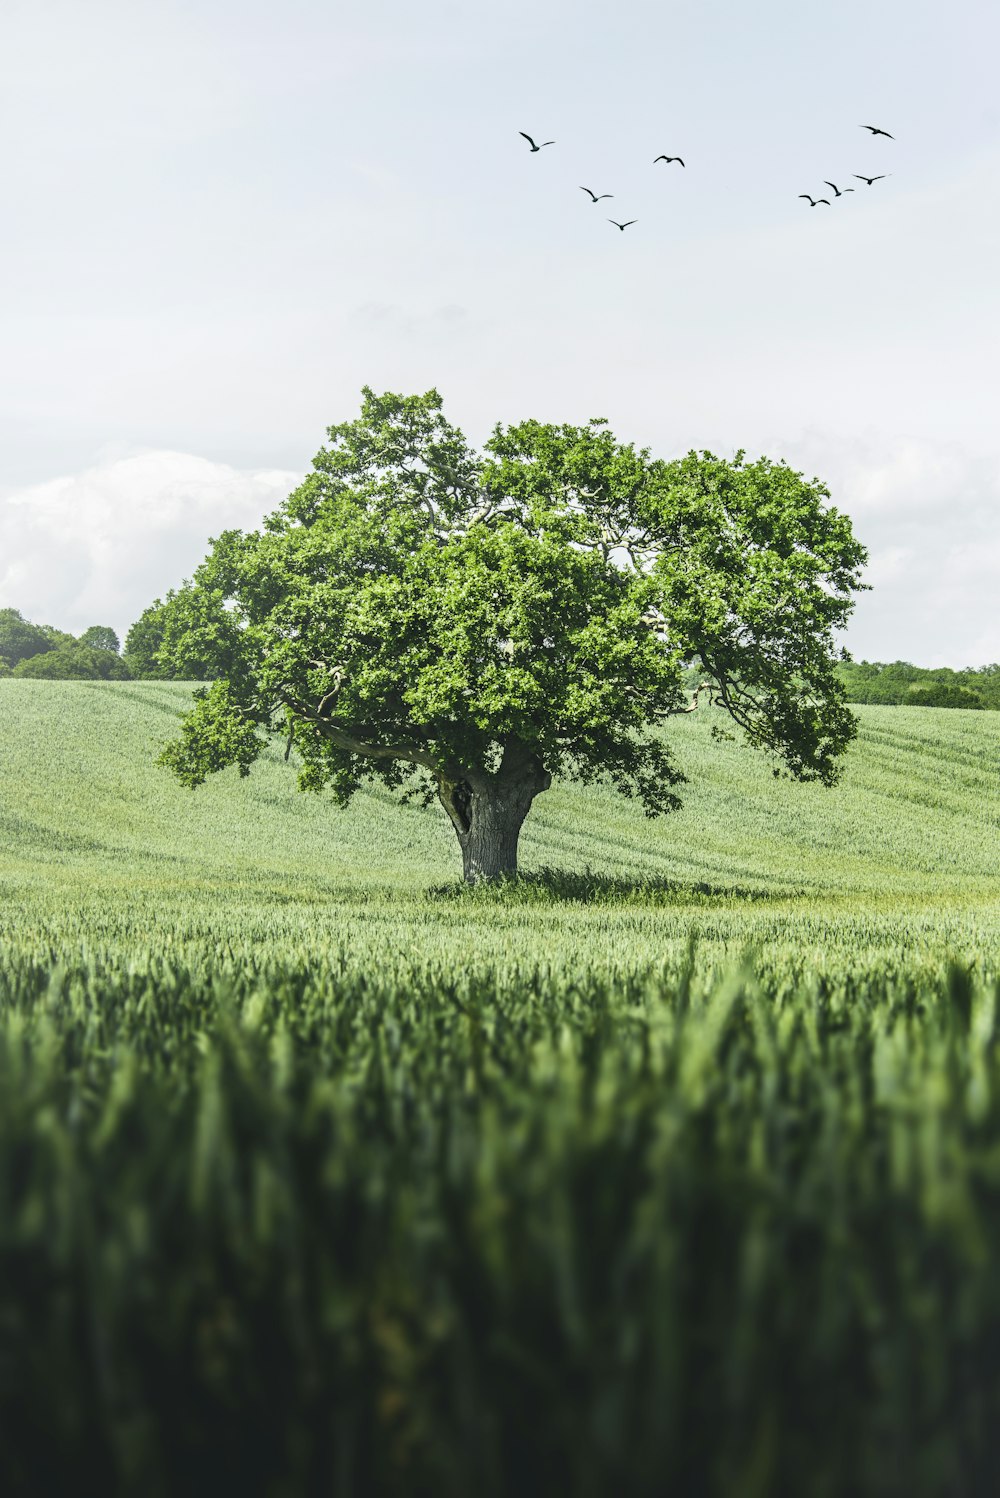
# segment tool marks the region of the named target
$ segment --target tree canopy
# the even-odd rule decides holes
[[[847,661],[838,665],[838,675],[845,688],[847,700],[851,702],[890,705],[952,707],[1000,710],[1000,663],[956,670],[947,667],[923,668],[904,661],[888,663]]]
[[[171,675],[185,675],[212,659],[219,678],[202,691],[161,759],[190,787],[230,764],[246,775],[272,733],[280,730],[298,757],[301,788],[330,790],[341,804],[370,779],[445,807],[461,845],[466,879],[487,878],[515,872],[517,836],[533,800],[557,776],[608,780],[654,815],[677,808],[682,779],[662,732],[672,715],[693,709],[684,687],[684,666],[696,663],[710,698],[791,776],[833,784],[856,726],[837,678],[834,633],[848,618],[866,554],[823,486],[776,462],[719,459],[706,451],[668,462],[616,439],[600,419],[579,427],[528,422],[495,429],[479,455],[444,417],[440,395],[378,395],[365,387],[360,418],[332,427],[305,480],[256,532],[224,531],[177,600],[156,656]]]
[[[118,637],[110,626],[91,626],[78,638],[67,632],[48,625],[36,625],[25,619],[18,609],[0,608],[0,674],[18,677],[57,679],[128,679],[130,673],[118,656]]]
[[[23,660],[52,648],[52,640],[45,630],[25,620],[19,610],[4,607],[0,612],[0,659],[8,668],[13,669]]]
[[[94,648],[74,640],[24,659],[14,669],[10,675],[20,678],[62,680],[127,680],[131,677],[124,662],[115,653],[104,648]]]
[[[126,636],[123,657],[133,677],[140,679],[177,679],[205,681],[226,673],[229,658],[218,649],[219,642],[203,635],[201,651],[195,646],[195,638],[200,628],[200,612],[203,601],[200,597],[196,606],[190,589],[170,589],[163,600],[157,598],[131,627]],[[185,644],[179,653],[177,647],[182,638]]]
[[[114,629],[109,626],[94,625],[87,628],[79,637],[79,643],[85,647],[107,651],[117,655],[121,649],[118,636]]]

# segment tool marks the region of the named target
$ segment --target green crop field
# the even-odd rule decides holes
[[[229,770],[191,793],[152,763],[191,697],[183,684],[0,682],[0,845],[3,849],[1,930],[23,950],[34,940],[54,952],[184,949],[325,956],[367,973],[436,963],[459,975],[472,969],[641,970],[682,953],[693,931],[714,959],[757,945],[806,969],[942,963],[949,956],[993,961],[1000,937],[1000,734],[991,715],[950,710],[859,707],[861,731],[836,790],[775,780],[765,758],[709,734],[726,716],[710,710],[675,720],[668,737],[688,778],[683,811],[655,820],[610,790],[559,785],[538,798],[521,836],[522,871],[558,870],[562,875],[501,896],[458,890],[461,855],[441,809],[399,808],[386,791],[361,792],[347,810],[298,789],[278,744],[245,781]]]
[[[1000,742],[994,713],[859,707],[861,731],[836,790],[775,780],[765,759],[711,736],[712,709],[676,720],[668,736],[689,779],[682,812],[655,821],[608,790],[558,785],[537,800],[521,839],[522,883],[504,890],[461,889],[459,849],[442,811],[397,808],[384,792],[359,794],[347,810],[301,793],[277,745],[245,781],[227,771],[192,794],[152,764],[191,695],[183,684],[6,680],[0,681],[0,1475],[4,1493],[201,1494],[579,1494],[958,1498],[995,1492],[994,1434],[1000,1415],[1000,876]]]

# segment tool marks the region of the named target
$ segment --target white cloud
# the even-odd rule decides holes
[[[0,496],[0,606],[19,608],[25,617],[77,632],[94,623],[110,624],[122,635],[148,604],[191,573],[206,554],[209,538],[228,528],[252,528],[300,482],[302,474],[275,470],[242,470],[190,454],[163,450],[127,450],[107,448],[88,469]]]
[[[847,633],[847,644],[858,659],[907,659],[924,666],[969,666],[1000,660],[1000,613],[996,604],[1000,574],[1000,456],[971,450],[963,444],[914,436],[889,438],[841,439],[813,430],[794,442],[777,440],[768,446],[809,475],[818,474],[830,487],[833,504],[850,515],[857,535],[870,551],[866,579],[872,591],[862,595]]]

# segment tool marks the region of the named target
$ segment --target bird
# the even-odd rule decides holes
[[[608,222],[615,224],[622,232],[626,227],[638,221],[633,220],[622,223],[609,219]]]
[[[547,141],[537,145],[531,136],[520,130],[519,134],[528,141],[532,152],[539,152],[545,145],[556,143],[555,141]]]
[[[822,198],[817,200],[812,199],[810,195],[806,194],[800,194],[799,198],[806,198],[809,202],[811,207],[815,207],[819,203],[824,203],[828,206],[830,206],[829,202],[830,201]]]
[[[892,174],[882,174],[878,176],[870,177],[866,177],[860,174],[853,174],[857,179],[865,181],[869,187],[877,180],[881,180],[886,176]]]
[[[661,155],[654,159],[654,164],[660,160],[663,160],[668,163],[675,161],[679,162],[684,168],[685,164],[684,161],[679,157],[673,157],[665,155]]]
[[[595,195],[590,188],[581,186],[580,190],[582,190],[588,193],[594,203],[604,198],[611,198],[615,195],[607,194]]]
[[[875,135],[883,135],[890,139],[895,139],[889,133],[877,127],[874,127],[870,125],[862,125],[858,128],[865,128],[870,130]]]
[[[829,185],[834,190],[837,197],[841,196],[846,192],[852,192],[855,190],[850,188],[841,190],[828,179],[824,179],[826,185]]]

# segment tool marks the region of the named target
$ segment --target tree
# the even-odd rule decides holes
[[[102,648],[93,648],[72,640],[69,645],[63,644],[24,660],[13,670],[12,675],[19,678],[62,680],[129,680],[130,674],[124,662],[114,653]]]
[[[837,671],[848,701],[868,704],[889,705],[962,707],[973,709],[1000,709],[1000,669],[993,667],[952,669],[947,667],[923,668],[899,661],[887,664],[866,662],[838,664]]]
[[[983,698],[976,692],[967,688],[946,682],[936,682],[912,687],[903,701],[909,706],[921,706],[955,708],[979,710],[984,708]]]
[[[169,671],[157,660],[157,652],[162,644],[164,636],[163,601],[157,598],[130,627],[126,635],[123,656],[134,678],[139,679],[169,679]],[[172,590],[168,595],[168,600],[174,595]]]
[[[45,630],[26,621],[17,609],[5,608],[0,611],[0,659],[11,669],[22,661],[50,649],[52,643],[48,634]]]
[[[71,633],[61,630],[54,626],[44,624],[37,626],[47,638],[49,650],[57,649],[65,647],[74,648],[79,642]]]
[[[118,655],[120,650],[120,643],[117,634],[112,627],[94,625],[85,630],[79,637],[79,643],[90,648],[102,650]]]
[[[140,679],[179,679],[205,681],[225,673],[229,659],[218,651],[218,643],[201,631],[199,649],[194,642],[199,636],[205,599],[199,597],[197,610],[192,614],[192,593],[188,587],[180,591],[169,590],[164,600],[156,599],[130,628],[125,640],[124,659],[133,677]],[[177,668],[168,663],[179,654],[184,664]]]
[[[160,760],[191,788],[230,764],[244,775],[278,729],[301,758],[300,788],[331,791],[342,806],[369,779],[442,806],[456,831],[467,881],[515,874],[519,833],[534,799],[558,776],[608,780],[655,816],[678,807],[681,775],[663,739],[669,717],[694,708],[682,686],[685,665],[696,663],[711,695],[755,745],[777,756],[776,772],[833,785],[856,726],[836,677],[833,631],[846,621],[866,554],[823,486],[777,464],[694,454],[670,463],[616,440],[601,420],[579,427],[528,422],[495,430],[480,457],[442,414],[440,396],[377,395],[365,387],[360,419],[331,427],[309,475],[256,533],[224,532],[182,593],[187,623],[157,653],[176,675],[210,647],[226,669],[197,698]]]

